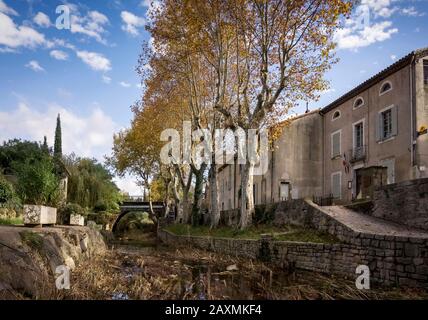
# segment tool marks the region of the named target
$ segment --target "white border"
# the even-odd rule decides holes
[[[332,117],[331,121],[334,121],[340,118],[341,116],[341,114],[340,110],[335,110],[332,115]],[[339,116],[335,118],[334,116],[338,111],[339,115]]]
[[[388,80],[386,81],[384,81],[381,85],[379,91],[379,96],[381,96],[393,90],[392,82]],[[382,92],[382,88],[383,88],[385,84],[386,84],[389,83],[390,85],[390,89],[386,90],[387,91]]]
[[[365,101],[363,97],[361,96],[357,97],[354,101],[353,106],[353,110],[358,109],[361,107],[363,107],[365,105]],[[356,102],[361,99],[362,100],[362,104],[358,106],[356,106]]]

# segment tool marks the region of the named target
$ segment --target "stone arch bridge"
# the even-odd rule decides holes
[[[142,201],[143,197],[133,197],[125,200],[120,206],[120,212],[112,226],[112,232],[115,232],[118,224],[121,219],[126,215],[131,212],[150,212],[150,202],[146,201]],[[166,207],[163,202],[152,202],[152,206],[153,210],[157,216],[163,217],[165,213]]]

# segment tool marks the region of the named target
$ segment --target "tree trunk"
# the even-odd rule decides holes
[[[165,182],[166,187],[166,191],[165,195],[164,200],[165,209],[164,218],[167,218],[169,214],[170,210],[170,203],[171,205],[170,196],[169,198],[171,188],[172,180],[169,180]]]
[[[195,183],[194,196],[191,217],[191,221],[192,225],[196,226],[200,224],[202,214],[201,213],[201,204],[203,189],[203,178],[206,167],[206,164],[202,164],[199,170],[194,169],[195,179]]]
[[[243,165],[243,168],[241,172],[241,201],[240,216],[239,227],[242,231],[252,224],[252,216],[254,212],[253,191],[253,167],[247,160],[247,163]]]
[[[210,215],[211,219],[210,224],[210,228],[215,228],[218,226],[220,219],[220,212],[218,206],[218,190],[217,175],[216,166],[214,162],[211,166],[209,175],[210,197]]]
[[[158,219],[153,209],[151,193],[151,188],[149,187],[146,189],[148,190],[149,206],[150,210],[149,211],[149,218],[153,220],[155,224],[158,222]]]

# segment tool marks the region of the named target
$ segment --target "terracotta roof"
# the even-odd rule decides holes
[[[349,99],[358,95],[375,84],[383,80],[392,74],[405,67],[412,62],[413,58],[417,58],[423,56],[428,55],[428,46],[427,48],[418,49],[408,54],[394,63],[370,78],[353,89],[343,95],[322,109],[321,108],[321,113],[324,114],[335,108]]]

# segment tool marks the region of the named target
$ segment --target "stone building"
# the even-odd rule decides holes
[[[356,199],[371,198],[376,186],[420,178],[428,177],[428,137],[426,133],[428,125],[428,48],[412,52],[345,94],[322,109],[313,111],[291,119],[269,154],[269,165],[267,173],[261,176],[254,176],[254,204],[267,204],[283,200],[332,195],[335,203],[348,203]],[[222,211],[238,208],[240,201],[240,167],[237,163],[218,167],[218,180],[220,207]]]
[[[323,150],[322,145],[323,141],[321,133],[323,129],[322,117],[319,109],[287,120],[290,123],[285,126],[279,139],[275,141],[268,155],[268,169],[266,174],[254,176],[253,191],[254,204],[261,204],[277,202],[282,200],[311,197],[316,194],[322,194],[322,169]],[[240,165],[235,162],[235,164],[227,164],[218,168],[218,181],[220,205],[221,210],[237,209],[240,205]]]
[[[411,53],[356,87],[321,110],[323,117],[324,131],[323,194],[332,194],[338,203],[347,203],[357,198],[370,197],[370,190],[374,184],[389,184],[427,176],[426,168],[428,164],[428,135],[423,132],[428,123],[428,49],[422,49]]]

